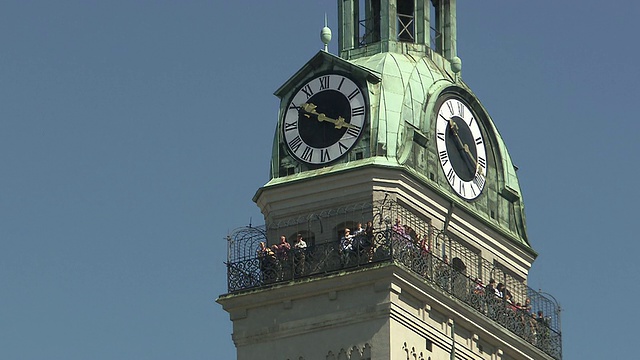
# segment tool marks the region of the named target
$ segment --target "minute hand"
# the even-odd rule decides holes
[[[305,112],[309,114],[316,115],[319,122],[327,121],[328,122],[333,123],[336,129],[340,129],[344,127],[347,128],[354,128],[356,127],[346,122],[345,119],[340,116],[336,119],[331,118],[327,116],[323,113],[319,113],[315,110],[317,106],[311,103],[306,103],[301,105],[301,109]]]
[[[454,134],[458,143],[464,150],[464,151],[468,157],[471,161],[474,168],[474,172],[478,170],[478,165],[476,161],[467,144],[463,143],[459,136],[458,131],[458,127],[456,123],[452,120],[450,120],[450,127]]]

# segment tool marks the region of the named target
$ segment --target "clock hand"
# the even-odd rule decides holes
[[[473,164],[476,169],[479,169],[479,166],[474,158],[473,154],[471,153],[469,148],[467,144],[463,144],[464,150],[467,155],[468,155],[471,160]]]
[[[463,148],[465,152],[475,168],[475,172],[484,177],[484,174],[482,170],[483,169],[481,165],[475,160],[474,156],[471,152],[468,145],[467,144],[463,144]]]
[[[300,106],[300,109],[308,114],[303,114],[307,117],[310,118],[309,114],[316,115],[318,121],[321,122],[326,121],[334,124],[336,129],[340,129],[344,127],[349,128],[354,128],[354,126],[346,122],[344,118],[340,116],[336,119],[331,118],[327,116],[323,113],[319,113],[316,111],[317,105],[310,103],[305,103]]]
[[[451,119],[449,120],[449,125],[451,129],[455,135],[457,142],[464,151],[468,158],[471,162],[473,166],[473,168],[472,172],[475,173],[479,170],[479,167],[476,161],[467,144],[463,143],[458,133],[458,125]]]

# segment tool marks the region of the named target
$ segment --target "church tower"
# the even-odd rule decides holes
[[[264,214],[265,226],[240,228],[228,235],[228,292],[217,300],[230,315],[239,360],[258,359],[325,360],[386,359],[562,359],[559,306],[553,297],[527,287],[528,272],[537,255],[530,245],[526,229],[524,205],[516,171],[503,140],[487,111],[461,77],[462,64],[456,53],[456,0],[338,0],[338,56],[323,50],[316,54],[274,93],[281,100],[272,150],[270,181],[258,190],[253,199]],[[331,39],[331,31],[325,27],[320,34],[325,44]]]

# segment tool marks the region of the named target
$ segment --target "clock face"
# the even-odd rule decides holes
[[[298,160],[309,164],[320,165],[335,161],[344,155],[355,145],[363,130],[368,114],[368,108],[365,95],[357,84],[348,77],[337,74],[326,74],[308,81],[295,93],[288,104],[281,123],[284,141],[290,154]]]
[[[477,118],[464,101],[455,97],[448,97],[443,101],[438,109],[436,123],[436,144],[442,169],[452,189],[461,197],[467,200],[473,200],[481,194],[486,182],[487,166],[485,143]]]

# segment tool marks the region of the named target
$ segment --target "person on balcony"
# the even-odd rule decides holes
[[[476,295],[484,295],[485,293],[485,287],[482,282],[482,279],[480,278],[475,278],[474,283],[475,285],[473,289],[473,293]]]
[[[294,259],[295,263],[296,275],[302,275],[304,272],[305,258],[306,254],[305,254],[307,246],[306,242],[303,239],[302,234],[298,233],[296,239],[294,243]]]
[[[523,304],[522,309],[528,313],[529,314],[531,314],[532,309],[531,302],[530,298],[526,298],[524,305]]]
[[[487,313],[488,316],[494,319],[496,318],[499,312],[499,302],[497,297],[497,293],[496,282],[494,279],[490,279],[489,283],[486,285],[485,290]]]
[[[346,228],[345,227],[344,234],[341,238],[340,243],[340,252],[342,256],[343,265],[347,265],[350,261],[350,257],[354,256],[354,236],[350,233],[350,229]]]
[[[537,345],[543,349],[547,349],[549,345],[550,335],[549,326],[550,322],[550,318],[545,318],[542,309],[536,313],[538,315],[536,319],[537,325]]]
[[[353,240],[354,236],[350,234],[350,229],[346,228],[344,231],[344,235],[342,237],[340,241],[340,250],[343,252],[349,252],[353,250]]]
[[[352,235],[357,237],[363,235],[365,230],[364,229],[362,226],[362,223],[357,223],[357,226]]]
[[[430,254],[431,250],[431,246],[427,233],[426,235],[425,233],[419,241],[418,245],[422,256],[426,256]]]
[[[368,221],[366,225],[366,227],[364,231],[364,240],[363,247],[367,255],[369,263],[373,260],[374,250],[374,230],[372,221]]]
[[[356,250],[361,251],[363,246],[364,241],[365,231],[361,223],[358,223],[356,228],[353,233],[353,241],[352,245],[355,251]]]
[[[285,235],[281,235],[280,238],[280,242],[278,246],[277,244],[277,249],[276,254],[278,258],[278,260],[282,261],[286,261],[288,258],[288,254],[291,249],[291,245],[288,242]]]
[[[495,297],[500,300],[502,300],[504,297],[504,293],[506,288],[504,284],[502,283],[498,283],[497,287],[495,289]]]
[[[393,239],[396,240],[401,239],[399,238],[404,238],[405,234],[405,228],[401,223],[401,222],[400,218],[397,218],[395,223],[392,227],[393,235]]]
[[[486,285],[485,290],[485,294],[488,296],[495,295],[495,289],[496,283],[494,279],[490,279],[489,283]]]
[[[274,251],[270,247],[266,246],[265,242],[260,242],[259,247],[257,251],[257,255],[259,262],[262,279],[264,283],[275,281],[276,277],[276,256]]]
[[[365,234],[369,242],[373,243],[374,231],[374,229],[372,221],[368,221],[366,225],[365,232]]]
[[[275,252],[277,260],[276,269],[277,276],[279,281],[290,279],[293,270],[289,255],[291,248],[291,246],[284,235],[281,235],[279,244],[272,246],[274,252]]]

